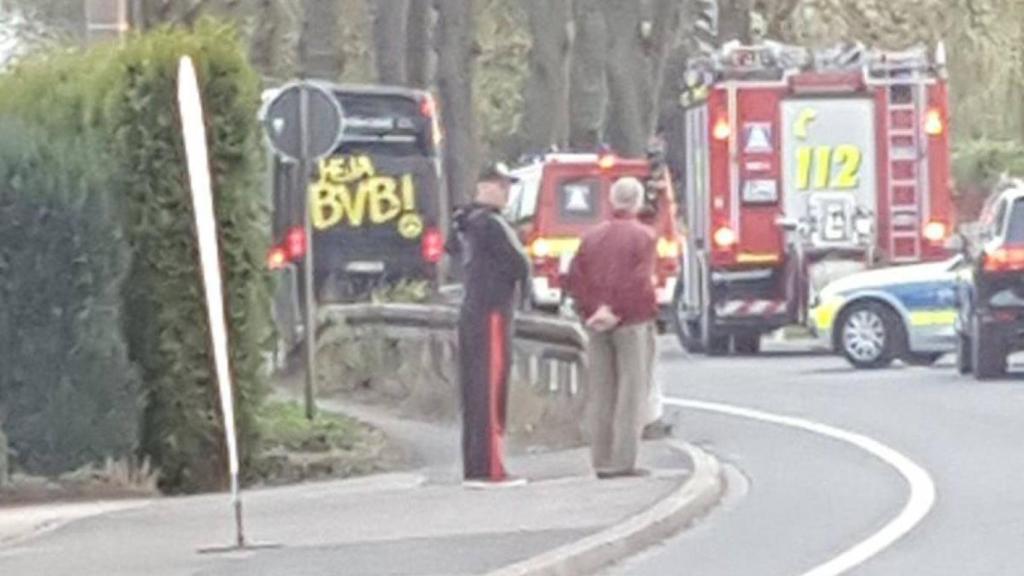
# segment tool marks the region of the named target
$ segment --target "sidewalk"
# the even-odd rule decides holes
[[[651,544],[701,514],[716,501],[722,489],[716,461],[687,447],[661,443],[644,445],[642,461],[658,471],[652,478],[599,481],[591,477],[585,450],[521,456],[510,461],[512,471],[537,480],[524,487],[487,491],[466,490],[452,479],[421,474],[393,474],[351,480],[251,491],[244,494],[247,536],[253,544],[274,544],[280,547],[225,554],[199,554],[200,549],[232,544],[234,536],[232,512],[226,494],[164,499],[77,520],[50,532],[0,547],[0,574],[92,575],[282,575],[400,575],[485,574],[505,567],[504,574],[577,574]],[[0,509],[0,534],[24,516],[32,516],[34,509]]]

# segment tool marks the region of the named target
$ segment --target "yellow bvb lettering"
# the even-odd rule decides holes
[[[310,201],[312,222],[314,228],[320,230],[340,224],[346,220],[354,227],[361,226],[365,216],[367,197],[362,187],[353,195],[348,186],[341,184],[333,184],[319,183],[311,187]]]
[[[415,211],[415,191],[412,174],[407,174],[402,177],[401,186],[404,207],[406,211]]]
[[[320,182],[312,185],[309,190],[309,198],[312,224],[315,229],[321,230],[332,226],[336,224],[340,221],[342,215],[335,197],[335,190],[333,186]]]
[[[384,223],[397,218],[402,211],[402,202],[396,191],[396,182],[393,178],[385,177],[375,177],[365,180],[360,186],[359,194],[369,198],[369,218],[371,223],[378,224]]]
[[[359,156],[347,156],[325,159],[320,162],[320,180],[341,184],[353,182],[365,178],[375,176],[376,172],[372,159],[368,156],[361,155]]]
[[[398,219],[403,213],[415,211],[415,187],[412,173],[397,178],[390,176],[377,176],[375,166],[368,155],[337,157],[321,161],[318,181],[308,188],[312,223],[315,229],[320,230],[347,223],[350,227],[361,227],[367,219],[371,224],[382,224]]]

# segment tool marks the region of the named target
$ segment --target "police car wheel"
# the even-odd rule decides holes
[[[902,327],[899,319],[889,308],[874,302],[856,303],[845,312],[839,324],[840,328],[838,342],[841,352],[855,368],[874,369],[888,367],[899,354],[898,346],[901,341]]]
[[[962,375],[970,374],[972,370],[972,355],[971,342],[968,336],[959,333],[957,336],[956,363],[958,372]]]
[[[941,353],[931,353],[920,352],[916,353],[908,353],[901,359],[907,364],[911,366],[927,367],[935,364],[944,355]]]

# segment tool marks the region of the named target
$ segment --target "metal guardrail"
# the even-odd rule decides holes
[[[545,315],[526,313],[515,316],[513,329],[515,358],[513,365],[514,378],[525,379],[533,386],[546,388],[551,393],[577,394],[580,389],[585,359],[587,336],[577,322]],[[446,349],[434,360],[438,362],[449,362],[457,359],[456,329],[460,311],[455,306],[384,303],[327,304],[320,307],[318,338],[335,327],[343,327],[342,333],[351,338],[382,337],[399,340],[424,340],[430,338],[441,341]]]

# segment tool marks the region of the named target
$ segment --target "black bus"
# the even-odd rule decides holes
[[[298,268],[305,253],[306,241],[301,213],[308,201],[313,231],[314,287],[318,302],[349,302],[367,298],[374,290],[405,280],[424,280],[436,286],[443,253],[446,208],[443,204],[440,144],[441,134],[434,100],[428,92],[397,87],[325,85],[335,94],[344,112],[345,126],[341,143],[332,155],[313,167],[308,181],[304,181],[295,164],[278,157],[271,158],[274,243],[268,262],[272,268]]]

